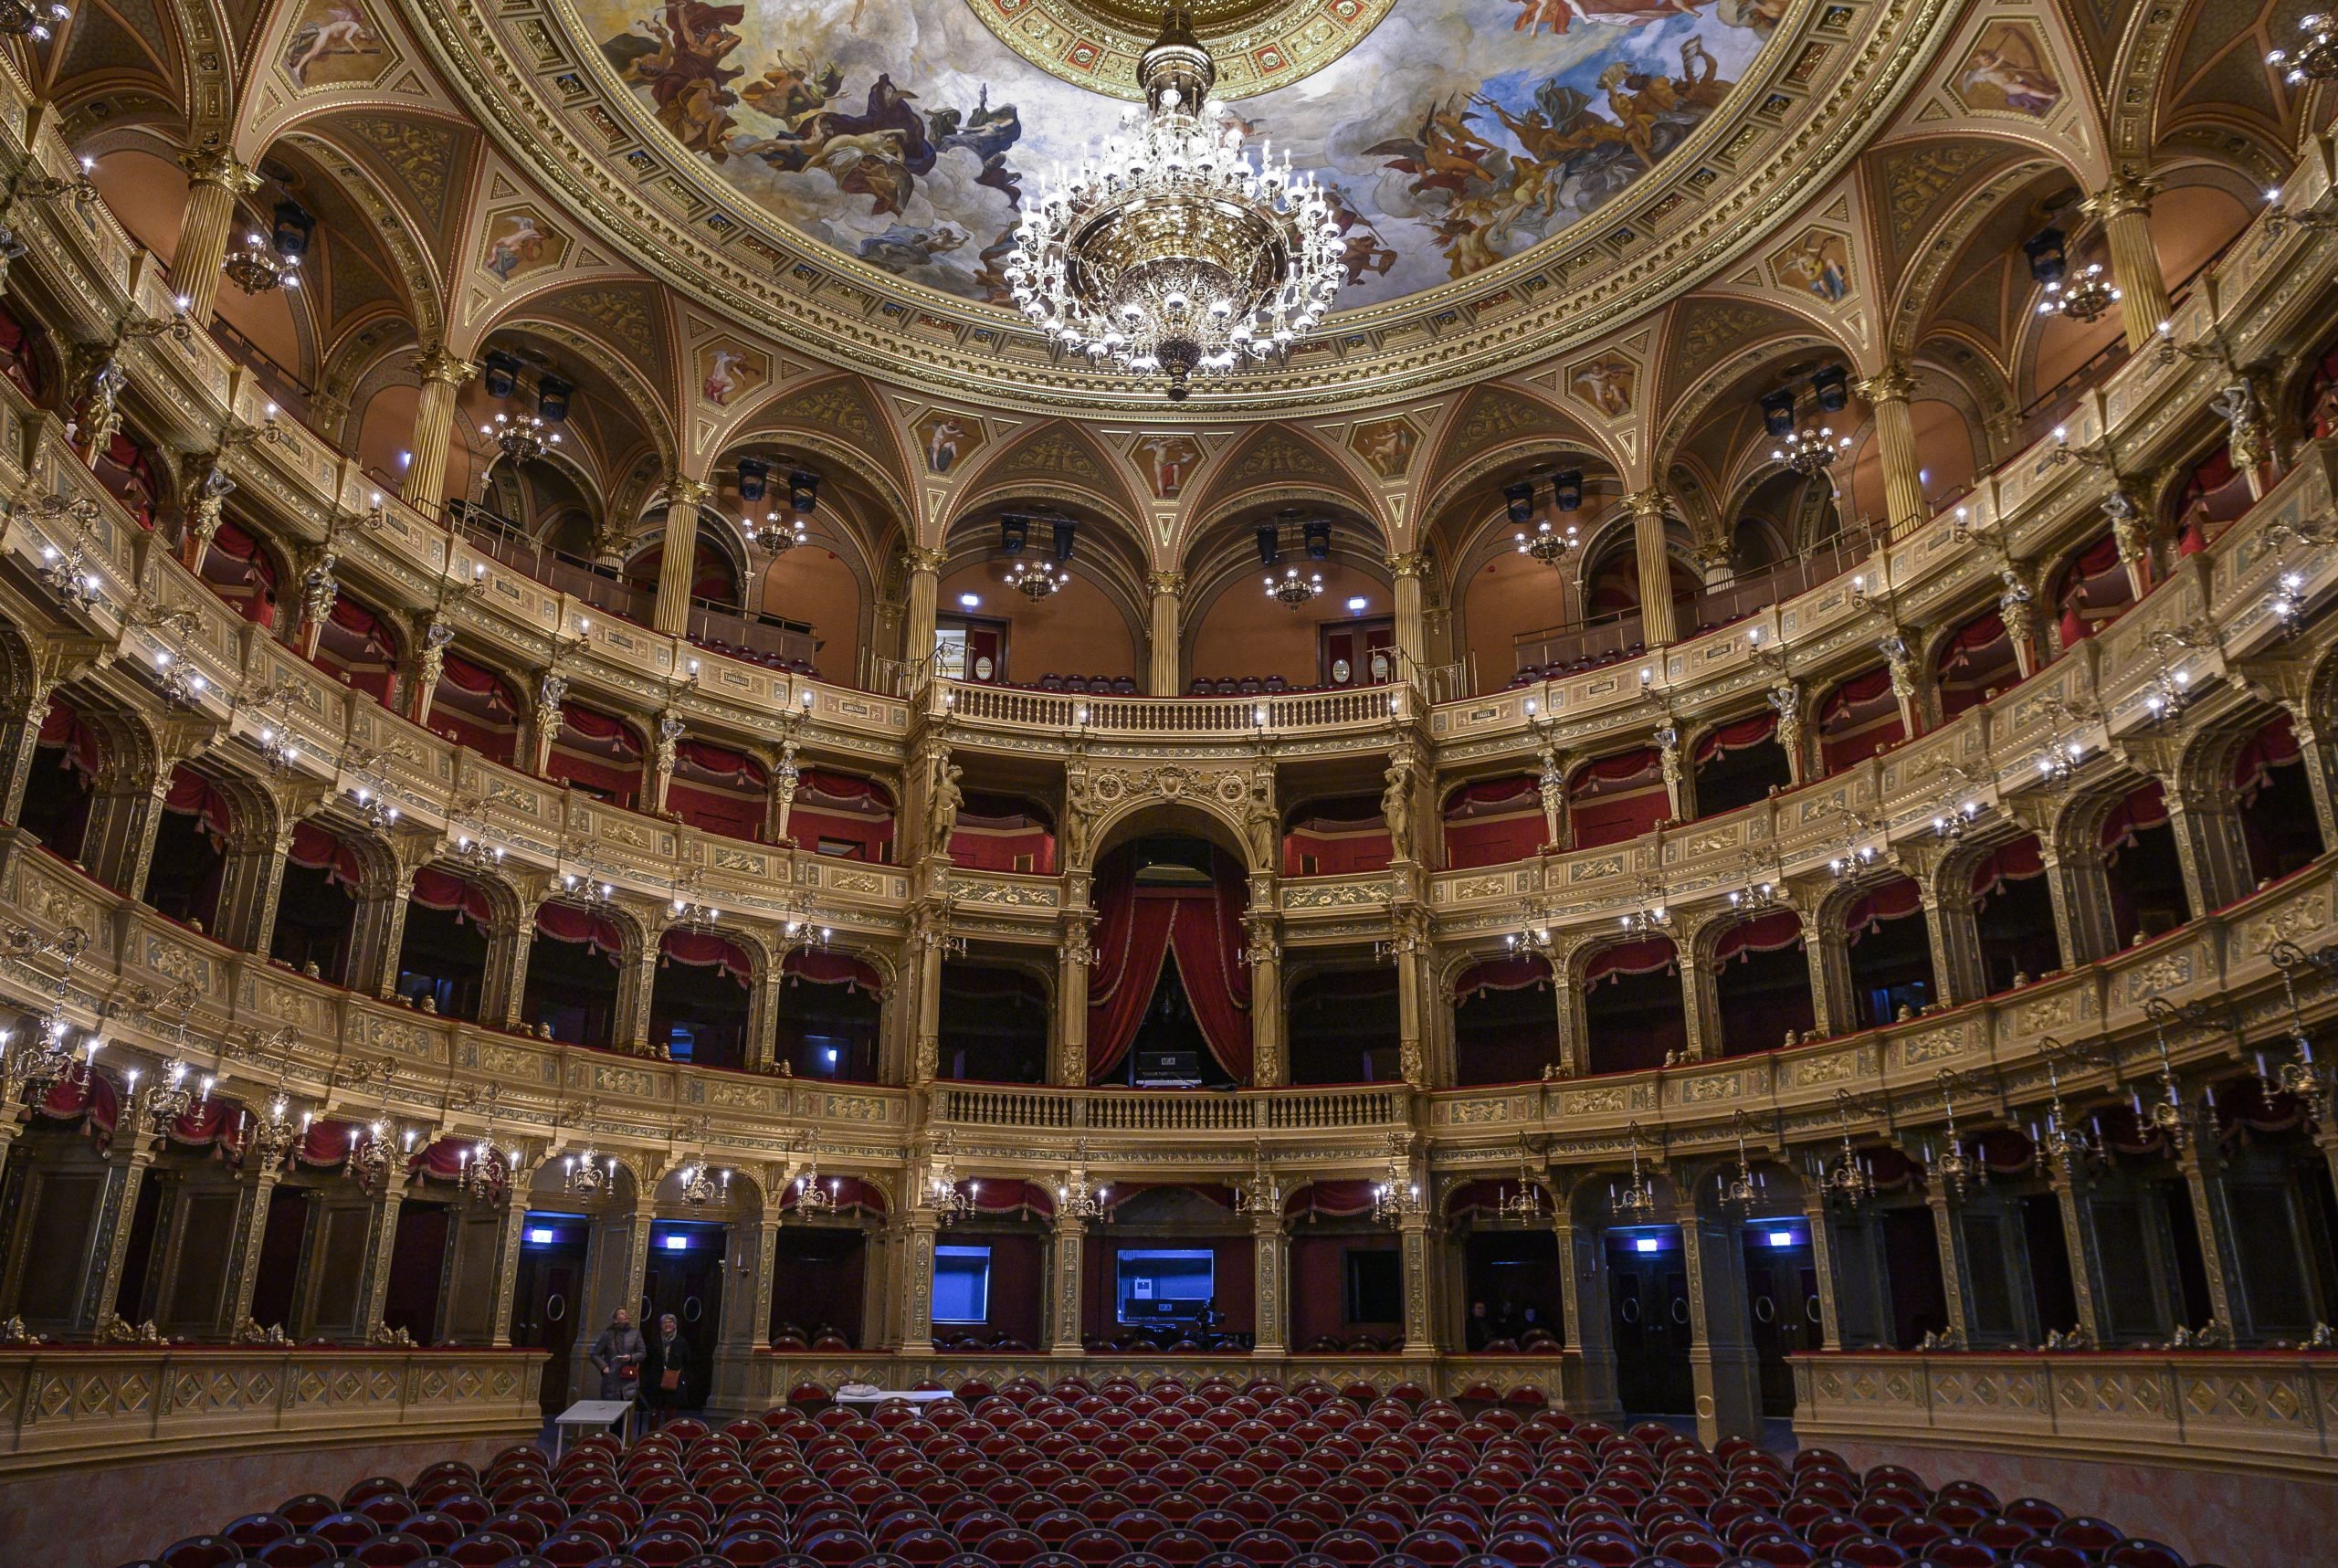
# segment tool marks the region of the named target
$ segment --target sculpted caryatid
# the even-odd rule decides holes
[[[929,846],[932,852],[945,853],[963,800],[963,791],[959,783],[964,769],[949,763],[945,753],[936,756],[929,808]]]
[[[1277,866],[1280,826],[1279,814],[1273,799],[1273,778],[1271,773],[1262,771],[1252,775],[1245,803],[1245,830],[1254,868],[1270,869]]]
[[[1095,807],[1092,789],[1086,768],[1074,764],[1066,771],[1066,802],[1063,825],[1064,862],[1068,868],[1085,868],[1088,863],[1090,833]]]
[[[1412,767],[1407,760],[1400,757],[1385,770],[1382,807],[1392,847],[1392,859],[1410,860],[1410,838],[1412,799]]]

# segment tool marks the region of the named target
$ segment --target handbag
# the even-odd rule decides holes
[[[672,1392],[679,1388],[681,1378],[681,1370],[678,1368],[670,1368],[662,1372],[659,1381],[659,1386],[662,1391]]]

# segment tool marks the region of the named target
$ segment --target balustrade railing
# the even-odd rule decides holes
[[[1298,729],[1374,725],[1410,711],[1406,688],[1394,684],[1348,689],[1221,697],[1133,697],[1049,692],[971,682],[944,681],[943,701],[957,720],[1022,727],[1132,733],[1230,735]]]
[[[961,1125],[1028,1129],[1079,1129],[1123,1133],[1251,1133],[1259,1131],[1341,1131],[1401,1123],[1406,1115],[1408,1091],[1398,1086],[1249,1091],[1211,1094],[1185,1091],[1159,1093],[1122,1089],[1048,1089],[946,1084],[936,1086],[934,1118]]]

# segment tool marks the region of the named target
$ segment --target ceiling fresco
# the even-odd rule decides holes
[[[1022,202],[1115,125],[1122,100],[1074,84],[1092,64],[1125,93],[1126,57],[1108,47],[1083,51],[1079,36],[1048,19],[1104,0],[1053,0],[1030,9],[1013,47],[1001,39],[1030,0],[758,0],[733,5],[692,0],[575,0],[578,18],[614,74],[668,132],[756,204],[816,240],[864,263],[967,300],[1005,302],[1004,266]],[[1717,110],[1767,40],[1786,0],[1396,0],[1387,6],[1332,2],[1320,14],[1322,26],[1344,28],[1282,73],[1266,45],[1243,57],[1242,96],[1227,102],[1252,139],[1314,171],[1344,206],[1348,277],[1343,307],[1390,300],[1480,271],[1554,236],[1629,187]],[[1127,36],[1126,4],[1097,12],[1097,37]],[[1252,16],[1230,4],[1218,32],[1232,40]],[[1293,38],[1286,5],[1250,6]]]

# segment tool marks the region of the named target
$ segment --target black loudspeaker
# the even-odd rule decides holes
[[[1847,407],[1849,396],[1848,375],[1844,366],[1838,364],[1825,367],[1812,374],[1811,386],[1820,410],[1829,414],[1841,412]]]
[[[1054,559],[1058,563],[1068,563],[1072,559],[1076,540],[1076,525],[1072,521],[1058,519],[1052,521],[1052,544]]]
[[[1505,500],[1508,520],[1514,524],[1523,524],[1531,520],[1534,507],[1534,487],[1531,481],[1522,481],[1504,486],[1501,492]]]
[[[1331,524],[1328,520],[1315,520],[1306,523],[1303,528],[1304,550],[1308,559],[1320,561],[1329,559]]]
[[[1765,433],[1773,437],[1783,437],[1793,430],[1795,413],[1795,392],[1790,388],[1779,390],[1764,395],[1760,402]]]
[[[809,516],[816,510],[819,476],[810,470],[791,470],[788,477],[790,507],[793,512],[799,516]]]
[[[2068,267],[2065,235],[2058,228],[2049,226],[2025,242],[2023,247],[2033,281],[2041,286],[2060,283],[2066,275]]]
[[[1007,556],[1019,555],[1025,549],[1027,542],[1029,521],[1026,516],[1006,513],[1000,518],[1001,549]]]
[[[1197,1053],[1188,1050],[1143,1050],[1137,1053],[1133,1072],[1134,1081],[1139,1085],[1161,1083],[1189,1083],[1200,1079],[1200,1065]]]
[[[1567,470],[1554,475],[1553,481],[1554,507],[1561,512],[1574,512],[1581,508],[1584,496],[1584,476],[1580,470]]]
[[[1264,524],[1256,529],[1257,546],[1259,559],[1262,564],[1271,566],[1279,559],[1280,548],[1279,530],[1274,524]]]
[[[537,412],[545,420],[555,423],[563,422],[569,416],[574,384],[562,377],[547,374],[540,377],[537,387],[538,405]]]
[[[484,391],[490,397],[497,399],[508,398],[515,389],[520,364],[517,359],[506,351],[495,350],[489,353],[482,361],[482,380]]]
[[[274,205],[271,241],[272,247],[281,256],[290,258],[304,257],[309,250],[316,222],[314,217],[295,202],[285,200]]]
[[[761,501],[767,493],[770,466],[765,460],[753,458],[741,458],[737,465],[738,489],[742,500],[750,502]]]

